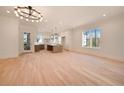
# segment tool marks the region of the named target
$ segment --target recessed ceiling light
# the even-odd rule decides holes
[[[107,15],[105,14],[101,15],[105,17]]]
[[[7,10],[6,12],[9,13],[11,12]]]

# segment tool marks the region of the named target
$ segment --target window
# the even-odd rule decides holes
[[[23,37],[24,41],[23,39],[24,43],[24,50],[30,50],[31,49],[30,44],[30,33],[25,32],[23,33]]]
[[[60,44],[61,44],[61,36],[60,38],[59,34],[55,33],[50,36],[51,43]]]
[[[91,29],[87,31],[83,32],[82,33],[82,47],[91,48],[100,48],[100,41],[101,33],[101,29],[99,28],[94,28],[96,29]]]
[[[45,43],[44,42],[43,36],[41,32],[39,32],[36,37],[36,42],[34,43],[39,44]]]

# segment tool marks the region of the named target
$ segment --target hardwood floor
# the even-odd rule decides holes
[[[18,58],[12,59],[0,60],[0,85],[124,85],[124,63],[122,62],[118,62],[101,58],[97,57],[80,54],[75,53],[71,52],[56,53],[52,53],[48,51],[42,51],[38,53],[32,53],[21,56]]]

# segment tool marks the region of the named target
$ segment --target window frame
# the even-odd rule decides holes
[[[90,29],[89,29],[85,31],[82,32],[82,41],[81,45],[83,48],[94,49],[101,49],[101,41],[102,33],[102,29],[98,27]],[[91,31],[95,32],[95,40],[97,36],[96,35],[96,30],[98,30],[100,35],[99,42],[99,47],[95,46],[94,48],[93,45],[93,41],[91,40],[93,39],[91,33],[93,32]],[[90,41],[88,42],[90,42],[89,45],[90,46],[83,45],[84,39],[83,41],[84,37],[84,33],[87,33],[85,32],[89,33],[89,35]],[[87,42],[86,40],[85,42]],[[85,36],[85,38],[86,38],[86,37]],[[95,42],[96,44],[96,41]],[[91,44],[91,42],[92,42],[92,43]],[[91,46],[92,46],[92,47],[91,48]],[[92,39],[91,39],[91,38],[92,38]]]

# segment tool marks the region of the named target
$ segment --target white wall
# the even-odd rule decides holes
[[[16,19],[5,17],[0,16],[0,58],[6,58],[17,57],[18,55],[18,20]]]
[[[60,33],[61,38],[62,37],[65,37],[65,44],[64,48],[67,50],[71,50],[71,41],[72,43],[71,39],[71,35],[72,35],[70,30],[67,30],[67,31]]]
[[[72,34],[72,39],[71,50],[74,51],[79,52],[86,53],[99,56],[105,57],[118,60],[123,61],[124,61],[124,14],[120,14],[122,15],[117,15],[114,17],[108,18],[108,19],[93,23],[85,26],[81,26],[75,29],[73,29]],[[101,49],[94,49],[84,48],[81,46],[82,38],[82,31],[86,31],[88,29],[93,28],[96,27],[100,27],[102,30],[101,45]]]

